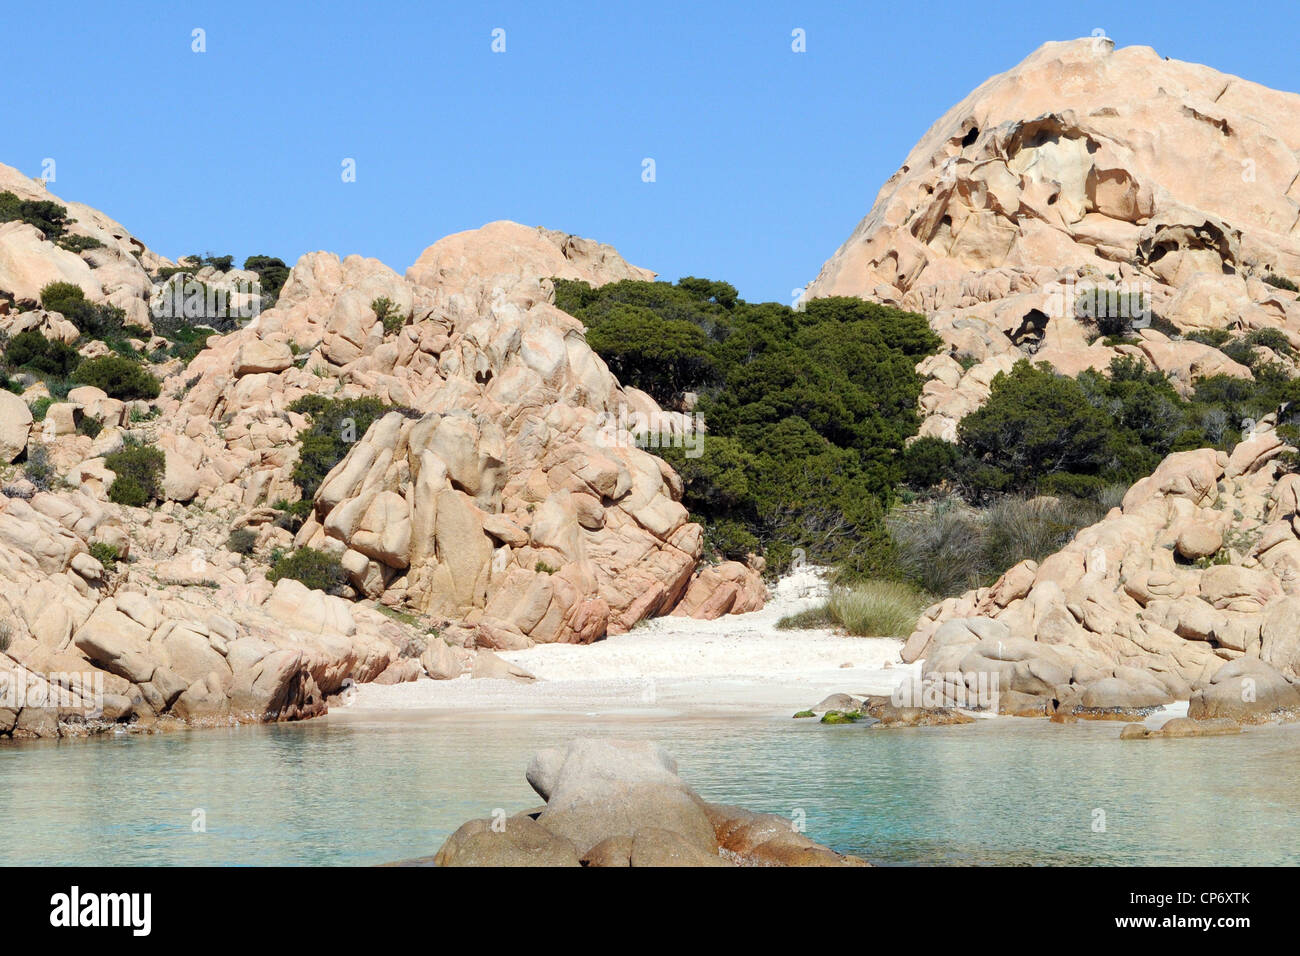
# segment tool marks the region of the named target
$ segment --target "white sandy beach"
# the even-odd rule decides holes
[[[702,713],[719,711],[786,714],[815,704],[831,692],[887,694],[913,670],[900,661],[901,639],[848,637],[827,629],[778,631],[775,624],[782,617],[814,605],[825,596],[826,586],[820,570],[806,569],[780,580],[762,611],[707,621],[665,616],[639,626],[632,632],[587,645],[541,645],[500,655],[537,676],[536,683],[461,678],[449,681],[422,680],[396,685],[361,684],[345,713],[428,709],[441,709],[600,714],[627,713]]]

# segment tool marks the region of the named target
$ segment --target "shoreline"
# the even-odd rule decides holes
[[[666,715],[750,712],[792,715],[833,693],[846,691],[886,695],[919,669],[901,662],[902,639],[851,637],[829,629],[777,630],[777,621],[815,605],[826,597],[827,585],[822,571],[806,568],[775,583],[770,599],[760,611],[706,620],[668,616],[655,618],[626,633],[588,644],[542,644],[523,650],[497,652],[500,657],[536,676],[533,682],[462,677],[439,681],[425,679],[393,685],[357,684],[344,705],[331,708],[331,714],[430,711]]]

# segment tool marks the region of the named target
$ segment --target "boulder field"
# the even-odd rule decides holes
[[[192,362],[164,357],[150,364],[163,389],[155,401],[121,401],[85,385],[54,401],[42,382],[0,395],[0,739],[80,734],[123,724],[134,728],[312,717],[353,682],[472,677],[531,680],[492,652],[542,642],[591,642],[668,612],[709,618],[756,609],[766,600],[761,561],[702,564],[702,533],[680,503],[681,481],[669,466],[610,424],[638,411],[660,422],[668,441],[692,423],[618,381],[586,343],[582,323],[553,306],[553,277],[603,282],[654,277],[598,242],[501,221],[434,243],[403,276],[376,260],[311,252],[296,262],[274,306],[233,331],[212,336]],[[0,226],[0,334],[30,330],[77,345],[87,358],[110,350],[35,301],[48,281],[74,282],[90,302],[123,308],[133,348],[151,355],[170,344],[151,333],[151,304],[169,293],[158,271],[173,266],[100,212],[53,197],[42,184],[0,165],[0,190],[68,207],[70,233],[103,243],[78,256],[21,222]],[[288,407],[307,396],[377,399],[395,408],[363,433],[344,436],[349,452],[323,480],[295,537],[274,507],[300,499],[292,477],[309,417]],[[152,446],[165,454],[161,502],[142,509],[110,503],[106,458],[129,444]],[[337,596],[267,576],[270,555],[306,546],[338,556],[348,580]],[[199,279],[234,290],[254,274],[203,267]],[[38,458],[51,477],[38,485],[27,477]],[[231,551],[231,531],[245,532],[248,548]],[[382,298],[391,306],[387,322],[371,306]],[[48,406],[38,422],[29,406],[41,398]]]
[[[956,441],[957,422],[986,401],[993,377],[1027,356],[1070,376],[1128,354],[1170,375],[1179,390],[1189,390],[1196,377],[1221,374],[1250,379],[1252,372],[1217,349],[1182,337],[1197,330],[1280,329],[1292,347],[1300,346],[1300,306],[1295,295],[1262,280],[1300,277],[1300,98],[1201,66],[1164,58],[1148,47],[1117,48],[1105,36],[1046,44],[1013,69],[987,80],[934,124],[880,191],[871,210],[807,289],[806,296],[855,295],[926,314],[947,347],[917,366],[927,381],[920,399],[924,434]],[[1138,327],[1132,340],[1108,345],[1071,307],[1092,290],[1142,297],[1148,312],[1164,321]]]
[[[1277,458],[1286,448],[1266,422],[1229,454],[1207,449],[1171,454],[1152,475],[1137,482],[1102,521],[1079,532],[1066,547],[1039,563],[1023,560],[991,585],[929,607],[901,651],[904,662],[922,661],[923,683],[938,705],[972,701],[995,685],[999,713],[1131,719],[1177,700],[1187,700],[1192,719],[1226,718],[1243,724],[1300,718],[1300,476],[1280,466]]]
[[[676,760],[659,745],[644,741],[578,738],[565,747],[540,751],[527,766],[527,781],[545,802],[543,807],[507,816],[503,809],[490,818],[471,820],[452,833],[435,856],[403,862],[403,866],[657,867],[672,866],[867,866],[861,858],[840,854],[805,837],[788,818],[704,801],[678,776]]]

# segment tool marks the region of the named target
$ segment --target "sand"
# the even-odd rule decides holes
[[[777,630],[777,620],[823,601],[827,588],[823,571],[806,568],[779,581],[768,604],[761,611],[706,621],[667,616],[644,623],[629,633],[587,645],[541,645],[500,655],[538,677],[533,684],[499,680],[422,680],[398,685],[361,684],[347,710],[354,713],[421,709],[608,714],[694,714],[716,712],[788,714],[815,704],[832,692],[887,694],[916,669],[900,663],[901,638],[853,638],[827,629]]]

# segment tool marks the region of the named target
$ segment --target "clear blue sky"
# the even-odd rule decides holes
[[[427,245],[446,234],[505,217],[611,242],[630,260],[672,280],[688,273],[731,281],[748,300],[790,299],[792,289],[809,281],[870,206],[877,191],[932,122],[986,77],[1011,67],[1043,42],[1105,31],[1121,46],[1139,44],[1279,88],[1296,90],[1295,2],[1235,7],[1216,2],[1062,4],[987,2],[978,7],[892,3],[465,2],[171,3],[3,3],[0,12],[9,59],[0,100],[1,160],[36,176],[45,157],[57,160],[56,194],[101,208],[166,256],[200,252],[279,255],[290,263],[316,249],[376,256],[402,273]],[[191,53],[191,30],[206,30],[207,53]],[[790,51],[794,28],[806,30],[807,53]],[[341,182],[343,159],[356,159],[357,182]],[[644,157],[656,160],[657,182],[641,182]],[[491,31],[506,30],[506,53],[491,52]]]

